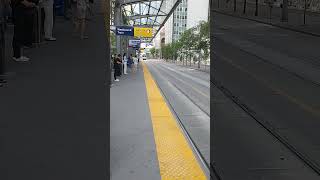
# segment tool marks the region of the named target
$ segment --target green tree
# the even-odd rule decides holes
[[[116,54],[117,53],[116,44],[116,35],[112,32],[110,32],[110,36],[111,48],[111,52],[112,54]]]
[[[204,58],[204,60],[208,58],[210,53],[209,51],[210,47],[209,24],[208,22],[202,21],[195,27],[189,29],[184,32],[177,41],[175,41],[169,44],[162,45],[161,48],[162,57],[167,60],[170,59],[176,60],[178,57],[182,57],[183,56],[190,60],[190,64],[191,62],[191,57],[196,53],[201,54],[200,59]],[[198,60],[199,66],[200,64],[200,60]]]
[[[210,42],[210,38],[209,33],[210,32],[209,27],[209,23],[207,22],[202,21],[197,27],[198,31],[197,35],[196,33],[196,38],[197,40],[195,45],[195,49],[200,52],[203,52],[203,58],[206,59],[209,57]]]
[[[153,58],[156,56],[156,51],[155,47],[154,47],[150,49],[150,52]]]

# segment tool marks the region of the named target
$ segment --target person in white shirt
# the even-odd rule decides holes
[[[137,71],[138,61],[137,57],[135,56],[133,56],[133,64],[134,62],[133,71],[136,72]]]
[[[122,61],[123,67],[123,73],[126,74],[127,74],[127,64],[128,60],[126,54],[127,53],[124,53]]]

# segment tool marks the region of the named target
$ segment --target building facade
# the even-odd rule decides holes
[[[188,4],[188,0],[182,0],[181,2],[173,13],[167,21],[164,27],[165,27],[165,44],[171,43],[174,41],[178,40],[181,34],[186,30],[187,26],[187,18]],[[172,7],[175,1],[173,0],[168,0],[166,5],[167,5],[168,8]]]
[[[161,39],[162,41],[164,36],[164,43],[167,44],[171,43],[179,39],[181,35],[184,31],[197,25],[202,21],[208,21],[209,13],[209,0],[182,0],[181,2],[173,13],[169,18],[166,23],[162,29],[162,35]],[[175,2],[175,0],[167,0],[165,1],[166,11],[168,12]],[[159,33],[157,36],[160,36]],[[158,46],[155,48],[159,48]],[[157,38],[160,39],[159,37]]]

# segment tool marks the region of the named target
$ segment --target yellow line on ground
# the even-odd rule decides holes
[[[161,180],[206,180],[206,177],[195,156],[192,150],[182,132],[175,118],[171,112],[154,80],[145,63],[142,63],[148,99],[149,105],[153,128],[154,135],[160,170]]]

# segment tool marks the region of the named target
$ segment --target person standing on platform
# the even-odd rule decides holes
[[[137,70],[138,64],[138,60],[136,56],[131,57],[133,58],[133,72],[136,72]]]
[[[127,59],[128,59],[127,64],[128,67],[131,72],[132,57],[132,53],[131,55],[129,55]]]
[[[127,66],[128,60],[126,54],[127,53],[124,53],[122,61],[123,67],[123,74],[125,74],[126,76],[127,72]]]
[[[77,19],[75,27],[74,34],[77,34],[80,27],[80,37],[83,41],[83,39],[88,39],[88,37],[89,36],[85,35],[86,23],[86,18],[89,5],[89,1],[87,0],[77,0],[77,6],[76,4],[77,10]]]
[[[32,9],[36,7],[36,3],[30,2],[26,0],[11,0],[12,15],[13,19],[14,28],[14,32],[12,44],[13,50],[13,60],[18,61],[27,61],[31,60],[27,57],[23,56],[23,46],[29,45],[28,38],[32,37],[32,33],[31,35],[28,28],[29,27],[28,23],[27,23],[30,18],[30,13],[29,13]]]
[[[77,20],[77,0],[71,0],[71,4],[70,5],[71,7],[72,21],[74,29],[76,28]]]
[[[115,56],[114,61],[114,71],[115,69],[114,73],[114,77],[115,81],[119,81],[120,80],[116,77],[119,76],[120,76],[121,62],[121,56],[119,53],[118,56]]]
[[[89,0],[89,6],[87,15],[88,15],[87,19],[90,20],[90,18],[94,15],[93,12],[93,5],[94,1],[93,0]]]
[[[45,14],[44,24],[45,38],[46,41],[56,41],[56,38],[53,37],[53,8],[54,0],[43,0],[43,6]]]

